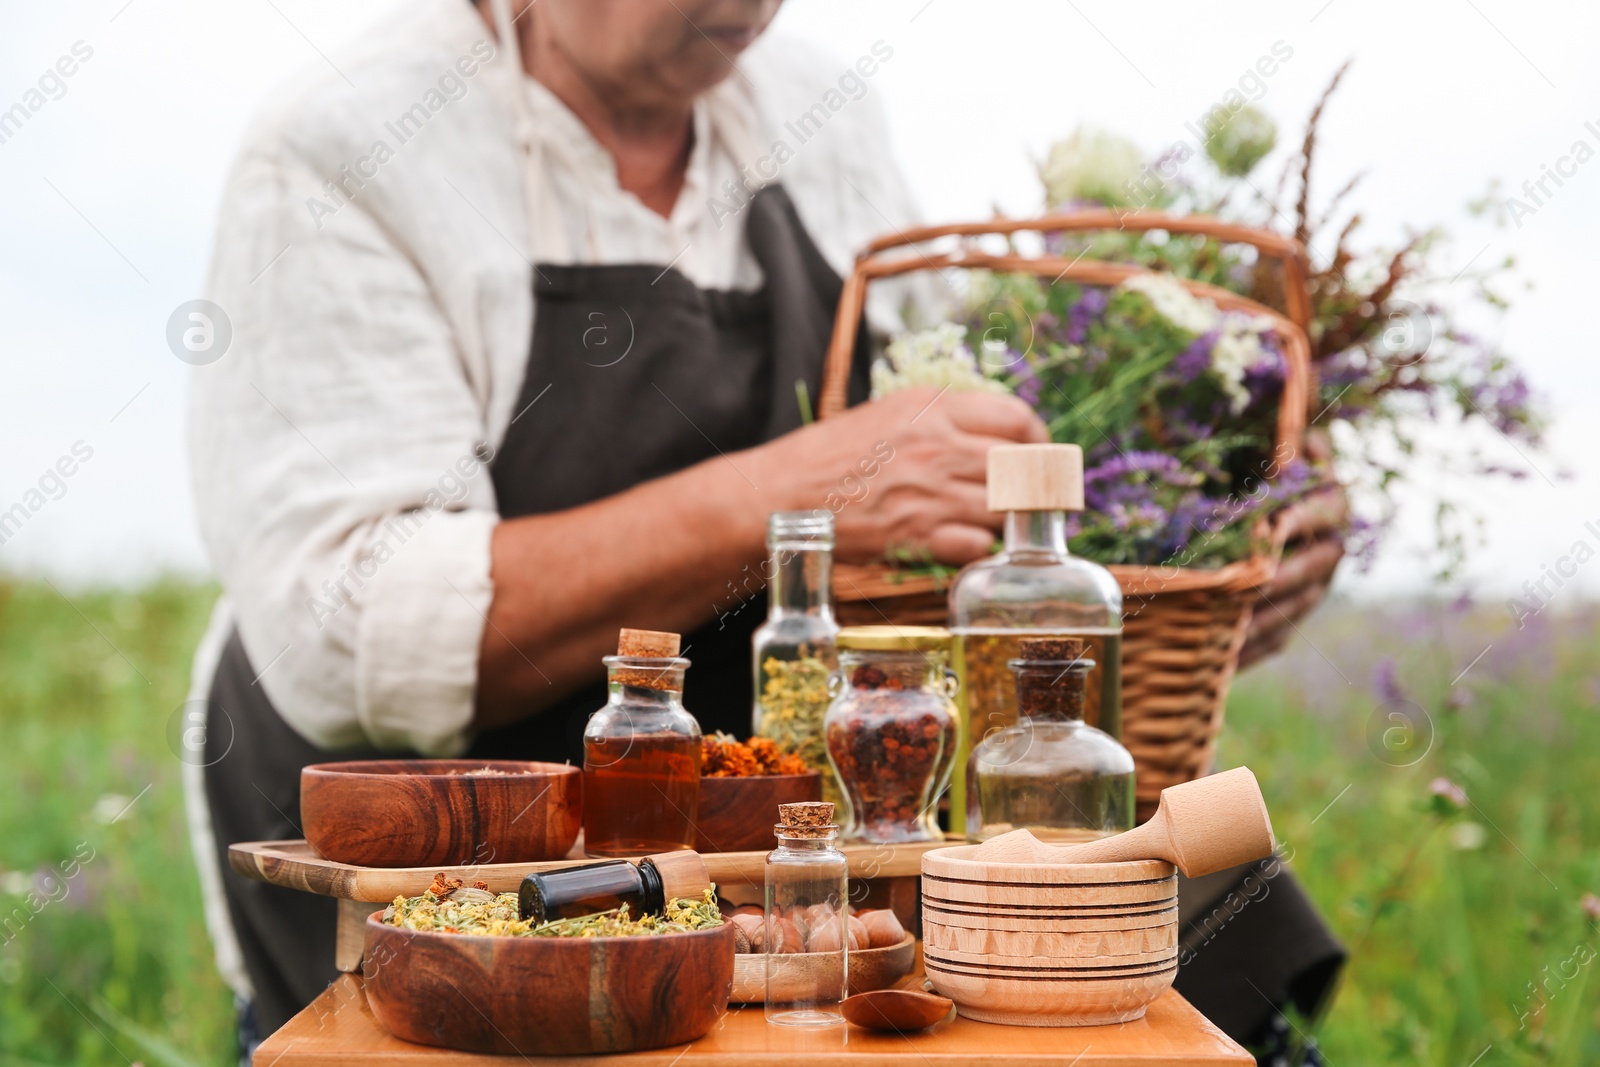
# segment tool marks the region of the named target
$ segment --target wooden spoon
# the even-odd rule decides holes
[[[955,1004],[950,998],[908,989],[883,989],[854,994],[842,1003],[842,1015],[850,1023],[870,1029],[904,1033],[926,1029],[946,1018]]]
[[[1275,848],[1270,821],[1256,778],[1248,768],[1241,767],[1162,790],[1157,813],[1143,825],[1121,834],[1073,846],[1054,846],[1039,841],[1029,830],[1016,830],[977,845],[972,858],[996,863],[1090,863],[1162,858],[1175,864],[1186,876],[1197,877],[1269,856]]]

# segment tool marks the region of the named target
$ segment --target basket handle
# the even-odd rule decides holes
[[[1194,294],[1211,300],[1224,310],[1236,310],[1269,317],[1283,342],[1286,371],[1278,415],[1275,445],[1288,456],[1298,455],[1313,383],[1308,335],[1296,315],[1306,315],[1307,300],[1303,254],[1297,241],[1273,233],[1229,224],[1207,217],[1179,217],[1150,212],[1088,211],[1024,220],[1002,220],[921,228],[876,240],[863,251],[843,286],[826,361],[817,417],[828,418],[844,411],[856,337],[869,280],[923,270],[956,267],[1051,275],[1091,285],[1113,286],[1148,269],[1138,265],[1013,254],[992,254],[965,248],[912,256],[884,257],[884,251],[951,235],[977,236],[982,234],[1117,228],[1201,233],[1230,242],[1249,243],[1284,263],[1288,315],[1221,287],[1182,278],[1177,280]]]

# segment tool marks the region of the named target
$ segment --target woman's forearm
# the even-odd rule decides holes
[[[596,676],[599,657],[614,652],[618,629],[623,626],[688,632],[737,605],[728,589],[730,581],[747,597],[740,583],[764,554],[765,517],[772,504],[737,466],[747,453],[713,459],[577,509],[503,521],[493,535],[491,569],[494,593],[480,647],[476,726],[496,726],[538,712]]]
[[[827,507],[836,514],[838,558],[851,563],[872,559],[897,546],[921,547],[942,563],[958,565],[987,554],[1000,516],[987,510],[983,480],[987,450],[995,444],[1049,440],[1043,422],[1019,399],[979,393],[949,393],[924,387],[867,404],[746,451],[724,455],[581,508],[501,522],[493,537],[491,571],[494,594],[480,649],[476,725],[494,726],[540,711],[597,674],[599,657],[613,651],[619,626],[688,632],[760,592],[767,516],[774,510]]]

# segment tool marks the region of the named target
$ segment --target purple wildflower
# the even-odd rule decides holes
[[[1201,334],[1172,363],[1173,372],[1180,378],[1186,380],[1196,379],[1210,368],[1212,349],[1219,335],[1219,331],[1214,329]]]
[[[1104,289],[1090,288],[1085,290],[1081,299],[1069,309],[1065,339],[1069,344],[1080,345],[1086,340],[1090,324],[1104,313],[1109,303],[1109,297]]]
[[[1396,663],[1393,657],[1383,657],[1375,669],[1373,686],[1375,693],[1383,703],[1388,704],[1403,702],[1408,699],[1398,680]]]

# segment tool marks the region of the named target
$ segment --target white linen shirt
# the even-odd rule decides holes
[[[491,597],[489,541],[499,513],[484,457],[499,449],[522,385],[533,323],[532,262],[669,264],[701,287],[754,289],[764,281],[745,244],[737,190],[748,177],[781,180],[818,248],[841,275],[865,241],[913,222],[908,193],[888,152],[888,135],[868,71],[892,61],[892,45],[859,60],[829,59],[789,41],[762,39],[741,58],[736,73],[696,103],[694,146],[682,195],[665,219],[618,186],[612,160],[573,113],[509,62],[468,0],[417,0],[347,53],[337,53],[286,89],[251,127],[225,188],[206,294],[231,323],[231,340],[218,359],[194,371],[189,432],[192,481],[202,535],[226,590],[195,663],[191,699],[205,699],[220,644],[235,625],[267,696],[292,729],[323,748],[370,744],[448,756],[469,743],[479,643]],[[236,991],[249,995],[221,898],[199,768],[189,767],[190,819],[220,965]],[[874,287],[873,323],[893,325],[890,287]]]

